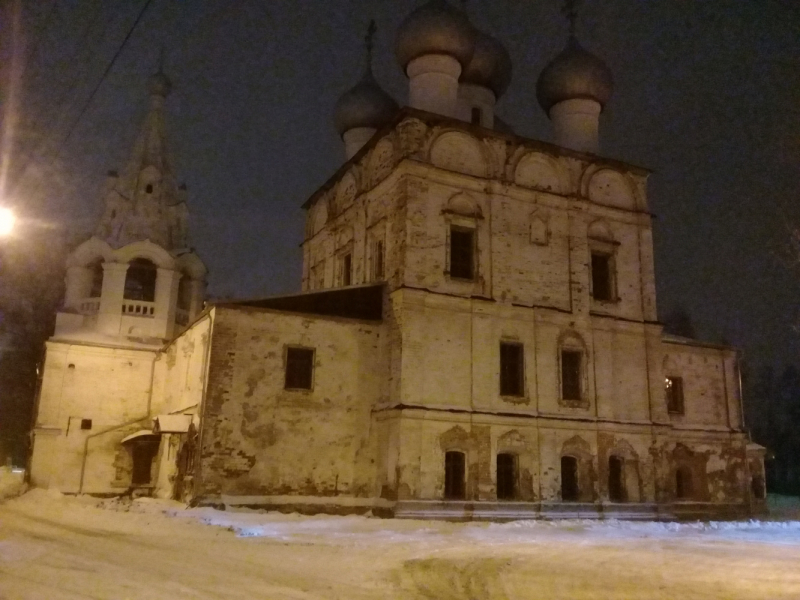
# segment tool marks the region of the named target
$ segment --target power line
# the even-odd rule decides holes
[[[136,19],[103,73],[100,79],[92,91],[89,97],[69,129],[65,137],[56,150],[57,155],[61,147],[68,141],[81,119],[83,117],[98,91],[113,67],[124,48],[153,0],[146,0]]]

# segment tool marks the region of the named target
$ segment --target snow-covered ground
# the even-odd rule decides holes
[[[65,497],[38,489],[0,505],[0,600],[33,599],[193,600],[202,599],[471,599],[684,599],[800,599],[800,521],[691,524],[575,521],[456,524],[452,523],[371,519],[360,517],[317,517],[192,509],[168,502],[143,499],[131,502]],[[800,515],[800,504],[786,501],[782,509]]]
[[[6,498],[17,496],[23,491],[25,486],[24,481],[25,472],[21,469],[13,469],[10,467],[0,466],[0,501]]]

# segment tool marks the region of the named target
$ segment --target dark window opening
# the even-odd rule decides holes
[[[497,500],[514,500],[517,496],[517,456],[509,453],[502,453],[497,455],[496,464],[497,488]]]
[[[342,286],[348,286],[352,284],[352,255],[348,253],[342,257]]]
[[[300,348],[287,348],[286,359],[285,389],[312,389],[312,380],[314,353],[314,349]]]
[[[445,499],[462,500],[465,498],[465,457],[464,453],[455,451],[450,451],[445,453]]]
[[[96,261],[90,265],[91,273],[92,277],[89,298],[97,298],[101,297],[104,271],[103,270],[102,261]]]
[[[766,499],[766,490],[765,481],[762,476],[754,476],[751,480],[751,490],[753,498],[760,500]]]
[[[592,283],[592,295],[595,300],[606,301],[610,301],[614,300],[612,291],[611,268],[611,256],[592,252],[591,257]]]
[[[373,263],[374,279],[379,280],[384,278],[384,244],[382,240],[375,241],[374,250]]]
[[[80,428],[82,430],[91,430],[92,428],[92,419],[81,419]]]
[[[512,396],[524,396],[524,352],[522,344],[506,343],[500,343],[500,391],[501,395]]]
[[[126,276],[124,292],[124,299],[149,302],[155,301],[155,291],[157,272],[157,268],[155,264],[146,259],[136,258],[130,264]]]
[[[568,350],[562,350],[561,355],[561,369],[562,399],[567,400],[581,400],[581,366],[582,354],[580,351]]]
[[[151,194],[153,191],[153,185],[151,184],[147,184],[145,190],[145,191],[147,194]]]
[[[481,125],[482,121],[482,110],[478,107],[472,107],[471,112],[471,123],[475,125]]]
[[[462,229],[451,226],[450,235],[450,276],[456,278],[470,280],[474,279],[474,231],[470,229]]]
[[[670,414],[684,414],[684,405],[683,382],[681,377],[666,377],[665,382],[665,389],[667,404],[667,409]]]
[[[131,448],[133,464],[131,485],[148,485],[151,481],[151,475],[153,460],[158,449],[159,445],[157,441],[143,441],[132,443]]]
[[[578,468],[578,462],[577,458],[570,456],[561,456],[561,490],[562,500],[566,502],[579,501]]]
[[[624,467],[624,459],[612,455],[609,459],[608,486],[609,494],[609,499],[613,502],[625,502]]]
[[[692,485],[692,474],[688,467],[683,466],[678,468],[676,472],[676,497],[679,499],[686,499],[691,498],[693,492]]]

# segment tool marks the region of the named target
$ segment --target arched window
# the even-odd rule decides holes
[[[575,501],[579,501],[578,465],[578,458],[571,456],[561,456],[561,484],[562,500],[566,502]]]
[[[462,500],[465,498],[465,457],[464,453],[456,451],[448,451],[445,455],[445,499]]]
[[[624,478],[624,459],[618,456],[609,457],[608,481],[609,499],[613,502],[624,502],[626,498],[626,492]]]
[[[98,259],[87,267],[91,270],[91,284],[89,294],[89,298],[99,298],[102,292],[103,272],[102,260]]]
[[[692,474],[690,469],[686,466],[681,466],[676,471],[676,499],[688,499],[692,497],[693,489]]]
[[[126,276],[124,292],[124,299],[151,302],[155,301],[155,289],[157,273],[157,269],[156,265],[147,259],[137,258],[130,263]]]
[[[509,453],[501,453],[497,455],[496,462],[497,492],[497,500],[513,500],[517,498],[518,492],[517,479],[518,481],[517,455]]]

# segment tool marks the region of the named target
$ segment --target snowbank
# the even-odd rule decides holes
[[[0,501],[6,498],[14,497],[19,495],[25,490],[24,477],[24,471],[4,466],[0,468]]]

